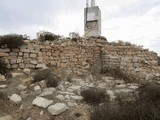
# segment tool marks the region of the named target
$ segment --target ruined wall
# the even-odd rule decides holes
[[[35,41],[26,41],[24,45],[17,49],[11,50],[7,48],[0,49],[0,56],[5,58],[5,60],[8,64],[8,67],[14,69],[20,69],[29,68],[33,69],[37,68],[43,68],[47,66],[52,66],[58,71],[60,71],[66,74],[71,74],[80,75],[93,73],[94,74],[99,74],[102,68],[106,67],[115,69],[119,68],[130,73],[138,74],[144,78],[149,73],[154,73],[159,72],[158,62],[158,58],[156,53],[148,51],[147,49],[143,49],[139,47],[131,45],[127,45],[117,44],[110,43],[103,39],[99,38],[90,38],[86,39],[81,39],[74,41],[69,39],[65,39],[57,40],[53,42],[47,42],[43,43]]]
[[[143,49],[142,47],[131,45],[126,45],[115,43],[111,43],[106,45],[103,52],[104,56],[103,61],[104,67],[112,68],[113,69],[120,68],[120,69],[129,73],[137,75],[138,78],[138,76],[141,78],[145,79],[148,73],[149,74],[156,73],[160,72],[159,69],[160,71],[158,64],[158,58],[156,53],[148,50],[149,49]]]
[[[47,66],[51,66],[59,70],[69,74],[72,73],[79,75],[86,73],[86,74],[92,71],[97,72],[101,70],[101,57],[100,57],[102,45],[108,41],[100,40],[94,40],[90,39],[86,40],[82,40],[72,41],[68,39],[63,39],[61,40],[57,40],[51,43],[47,42],[46,43],[42,43],[35,41],[26,41],[24,45],[22,45],[19,49],[11,50],[7,48],[1,49],[0,50],[0,56],[4,57],[7,64],[8,63],[9,68],[15,69],[32,68],[30,69],[39,68],[43,68]]]

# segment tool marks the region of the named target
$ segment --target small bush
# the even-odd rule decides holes
[[[4,35],[0,37],[0,47],[6,47],[12,49],[18,48],[19,46],[23,44],[23,36],[18,34],[7,34],[9,35]]]
[[[91,114],[91,120],[160,120],[160,90],[160,84],[153,83],[149,83],[144,85],[143,84],[140,88],[139,93],[139,98],[136,99],[136,101],[132,101],[124,102],[119,101],[117,104],[113,104],[109,103],[97,107],[97,106],[93,108],[93,112]]]
[[[132,83],[130,82],[135,82],[139,81],[139,78],[136,76],[132,74],[125,72],[127,71],[122,71],[121,69],[117,68],[118,69],[107,68],[103,68],[101,71],[102,74],[104,74],[114,77],[116,79],[122,79],[126,81],[124,82]]]
[[[149,103],[145,103],[137,101],[135,102],[124,103],[121,105],[116,105],[106,104],[99,107],[96,106],[93,113],[91,113],[91,120],[159,120],[160,118],[160,114],[157,108],[153,104]]]
[[[58,35],[56,35],[50,32],[46,31],[41,31],[37,33],[37,39],[42,42],[47,41],[53,41],[61,37]]]
[[[6,100],[7,98],[7,94],[1,91],[0,92],[0,100]]]
[[[89,88],[91,89],[83,90],[81,93],[82,97],[83,95],[83,99],[85,102],[95,105],[93,104],[98,104],[105,101],[106,99],[106,94],[105,90],[98,88]]]
[[[37,82],[41,81],[45,79],[47,79],[48,75],[49,77],[50,71],[49,69],[45,69],[43,70],[38,70],[38,72],[32,77],[34,77],[34,81],[32,82]]]
[[[160,84],[156,83],[146,83],[148,84],[141,85],[141,87],[139,89],[139,99],[142,101],[152,102],[156,104],[157,102],[160,106],[159,102],[160,104]]]
[[[8,70],[7,65],[1,58],[0,60],[0,74],[5,75],[9,72],[9,68]]]
[[[57,78],[54,74],[49,74],[49,76],[47,78],[47,84],[46,82],[47,87],[57,87],[59,82],[58,76]]]

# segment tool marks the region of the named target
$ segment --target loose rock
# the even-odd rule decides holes
[[[54,105],[52,105],[48,107],[48,111],[53,115],[57,115],[67,110],[68,109],[70,109],[63,103],[57,103]]]
[[[32,103],[34,105],[38,106],[39,107],[46,108],[54,102],[51,100],[46,99],[41,97],[38,97],[34,99]]]

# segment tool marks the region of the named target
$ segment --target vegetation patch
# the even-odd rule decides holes
[[[53,34],[52,32],[45,31],[41,31],[37,33],[37,37],[38,41],[44,42],[47,41],[53,41],[61,37],[58,35]]]
[[[7,98],[7,93],[0,91],[0,100],[6,100]]]
[[[0,47],[3,48],[5,47],[11,49],[15,49],[22,45],[24,43],[23,38],[24,40],[23,35],[15,34],[6,34],[8,35],[4,35],[0,37]]]
[[[97,106],[93,108],[93,112],[91,114],[91,120],[160,120],[160,99],[160,94],[159,89],[160,91],[160,84],[150,83],[148,84],[142,85],[142,86],[138,95],[139,97],[135,100],[137,101],[120,102],[120,101],[115,104],[113,104],[109,103],[109,102],[97,107]]]
[[[37,73],[32,77],[34,77],[34,81],[32,82],[37,82],[47,79],[50,74],[50,70],[48,69],[44,69],[42,70],[38,70]]]
[[[57,77],[53,74],[52,73],[48,75],[50,76],[47,77],[47,84],[46,82],[47,87],[57,87],[59,83],[60,80],[57,78],[59,77]]]
[[[122,71],[121,69],[117,68],[118,69],[107,68],[103,68],[101,71],[102,74],[106,74],[106,75],[114,77],[116,79],[121,79],[125,80],[125,82],[131,83],[132,82],[136,82],[140,80],[140,78],[139,77],[132,74],[125,72],[127,71]]]
[[[88,103],[94,105],[94,104],[98,104],[104,102],[105,101],[107,97],[106,98],[107,94],[106,96],[106,91],[104,89],[96,88],[89,88],[91,89],[83,90],[81,93],[82,97],[83,95],[83,100]]]
[[[0,59],[0,74],[5,75],[9,72],[9,69],[7,67],[7,63],[5,63],[3,59]]]

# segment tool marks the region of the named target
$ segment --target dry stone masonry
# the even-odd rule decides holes
[[[30,41],[26,40],[24,45],[22,45],[19,49],[15,49],[11,50],[7,48],[0,49],[0,56],[5,58],[6,63],[8,64],[8,68],[17,69],[24,69],[24,71],[29,72],[31,71],[25,71],[28,69],[34,69],[45,68],[49,66],[55,67],[58,72],[63,76],[69,75],[70,74],[74,75],[79,76],[92,73],[96,74],[100,73],[101,69],[105,67],[114,69],[119,68],[130,73],[137,74],[145,79],[148,73],[152,73],[156,74],[159,70],[158,63],[158,57],[156,53],[147,50],[136,46],[111,43],[107,42],[107,40],[99,38],[85,38],[79,39],[75,41],[70,39],[64,39],[55,40],[54,42],[45,42],[45,43],[34,41]]]

